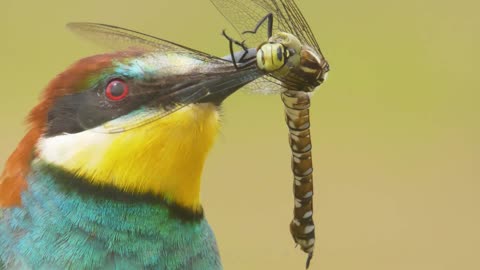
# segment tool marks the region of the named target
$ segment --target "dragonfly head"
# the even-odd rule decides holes
[[[268,41],[259,46],[257,54],[257,67],[264,72],[271,73],[275,77],[285,82],[302,91],[311,91],[325,81],[329,70],[329,65],[322,55],[308,45],[302,45],[298,38],[290,33],[280,32],[271,37]]]
[[[299,53],[301,50],[301,44],[299,40],[294,36],[290,34],[282,32],[280,32],[270,37],[268,41],[260,45],[257,51],[257,67],[261,70],[269,73],[278,71],[284,67],[287,63],[290,66],[297,64],[300,60],[299,57]]]

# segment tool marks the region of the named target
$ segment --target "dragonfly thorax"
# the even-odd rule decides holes
[[[308,46],[304,46],[301,51],[300,55],[300,59],[299,70],[301,73],[306,79],[310,83],[315,87],[319,85],[325,81],[327,77],[327,74],[329,70],[329,66],[326,60],[313,49]]]

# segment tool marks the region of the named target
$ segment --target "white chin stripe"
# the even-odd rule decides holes
[[[36,145],[37,150],[41,159],[50,163],[61,165],[73,159],[76,154],[86,149],[92,149],[92,147],[98,151],[98,156],[101,156],[101,152],[107,147],[115,134],[102,133],[94,132],[90,130],[85,131],[73,134],[64,134],[48,138],[42,137]]]

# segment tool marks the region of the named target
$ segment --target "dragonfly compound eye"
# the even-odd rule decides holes
[[[286,48],[282,44],[276,43],[266,43],[259,48],[257,55],[257,65],[259,69],[268,72],[272,72],[277,70],[284,66],[286,59],[289,55],[288,51],[284,49]]]

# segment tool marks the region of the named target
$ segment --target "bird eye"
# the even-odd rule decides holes
[[[127,96],[129,91],[128,89],[128,85],[122,80],[118,79],[113,79],[115,80],[110,81],[107,86],[105,90],[105,96],[110,100],[114,101],[118,101],[122,100]]]

